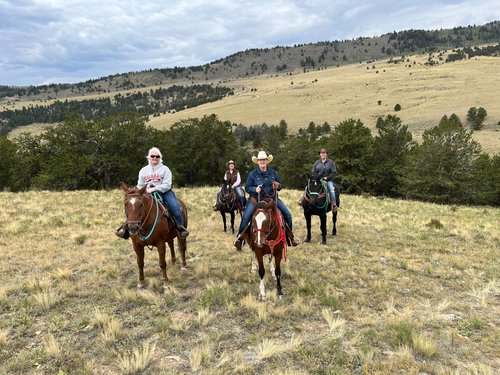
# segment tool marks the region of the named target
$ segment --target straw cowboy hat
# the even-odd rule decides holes
[[[256,164],[258,164],[258,160],[260,160],[267,159],[268,163],[271,163],[273,159],[273,157],[272,155],[268,155],[265,151],[259,151],[259,152],[257,156],[258,157],[252,156],[252,161]]]
[[[227,166],[229,166],[229,164],[234,164],[236,167],[236,165],[235,161],[231,160],[230,159],[227,163]]]

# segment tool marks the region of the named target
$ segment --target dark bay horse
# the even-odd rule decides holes
[[[257,269],[255,262],[258,264],[258,270],[260,278],[259,294],[258,296],[259,300],[265,300],[266,295],[265,290],[264,277],[265,273],[264,260],[264,255],[269,255],[270,270],[273,277],[277,282],[277,295],[280,300],[283,295],[281,284],[281,260],[284,256],[286,262],[286,229],[284,220],[282,215],[279,211],[275,201],[259,202],[256,207],[252,217],[250,228],[245,233],[245,240],[249,245],[253,252],[252,270]]]
[[[127,228],[132,240],[134,250],[136,254],[139,271],[139,279],[137,287],[141,288],[145,286],[144,279],[144,250],[145,246],[154,246],[158,249],[159,257],[159,265],[162,271],[164,282],[163,287],[166,288],[168,280],[167,276],[165,254],[166,256],[166,242],[170,249],[172,263],[176,263],[176,259],[173,240],[177,235],[177,230],[175,226],[168,217],[163,214],[164,209],[156,197],[150,194],[145,194],[146,186],[140,189],[134,188],[129,188],[125,183],[121,183],[121,187],[124,192],[124,202],[125,214],[127,219],[126,224]],[[186,265],[186,239],[181,239],[178,237],[177,242],[181,255],[182,268],[185,269]],[[178,198],[186,229],[188,222],[187,211],[184,203]]]
[[[320,217],[321,240],[321,244],[326,244],[327,224],[327,213],[332,211],[331,197],[327,190],[327,186],[325,181],[314,176],[310,176],[303,196],[301,201],[301,205],[303,208],[305,220],[306,220],[307,234],[306,238],[304,242],[311,242],[311,219],[312,215],[316,215]],[[336,235],[337,210],[332,213],[332,220],[333,226],[332,231],[332,235]],[[337,194],[337,202],[339,200]]]
[[[228,231],[227,230],[226,219],[226,213],[230,213],[230,227],[233,235],[235,231],[234,226],[235,216],[235,212],[239,212],[241,217],[241,212],[245,209],[243,205],[242,207],[240,201],[236,192],[228,183],[224,183],[218,196],[218,201],[221,215],[223,220],[224,232]]]

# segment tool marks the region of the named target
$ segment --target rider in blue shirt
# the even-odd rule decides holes
[[[275,196],[275,190],[281,191],[282,183],[276,171],[267,165],[273,160],[273,155],[267,155],[265,151],[260,151],[257,157],[252,157],[252,161],[258,165],[248,176],[245,188],[246,192],[251,196],[247,201],[245,211],[240,224],[237,237],[234,244],[237,250],[241,250],[242,242],[241,234],[247,227],[253,215],[255,208],[252,197],[257,201],[269,197],[276,200],[277,205],[283,216],[287,225],[290,229],[291,234],[289,239],[292,246],[297,246],[301,241],[292,234],[292,217],[290,212],[282,201]]]

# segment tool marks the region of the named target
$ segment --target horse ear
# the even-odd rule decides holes
[[[147,186],[146,184],[145,186],[144,186],[139,190],[139,194],[144,194],[145,190],[146,192]]]
[[[127,184],[123,182],[121,182],[120,186],[123,191],[126,192],[130,189],[129,188]]]

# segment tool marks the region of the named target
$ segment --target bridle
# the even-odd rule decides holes
[[[144,232],[143,226],[146,222],[152,210],[153,206],[152,201],[149,205],[149,209],[146,215],[144,209],[142,213],[141,212],[141,217],[139,221],[135,220],[128,220],[128,213],[126,210],[126,215],[127,219],[125,223],[127,226],[130,224],[139,226],[139,232]],[[159,211],[158,202],[158,198],[152,194],[152,199],[154,199],[156,203],[156,215],[155,222],[152,227],[150,232],[146,237],[141,236],[140,239],[143,241],[147,240],[152,234],[156,226],[158,219]],[[141,197],[141,206],[144,207],[144,200],[147,196],[143,194],[132,193],[130,194],[126,194],[127,200],[129,196],[130,197]]]
[[[319,209],[327,209],[329,202],[329,197],[328,190],[324,181],[320,179],[321,188],[319,192],[312,192],[310,188],[311,181],[318,181],[309,179],[308,182],[305,195],[304,198],[308,203],[313,204],[318,201],[324,197],[326,197],[325,204],[320,207],[316,207]],[[313,196],[316,196],[314,200]]]

